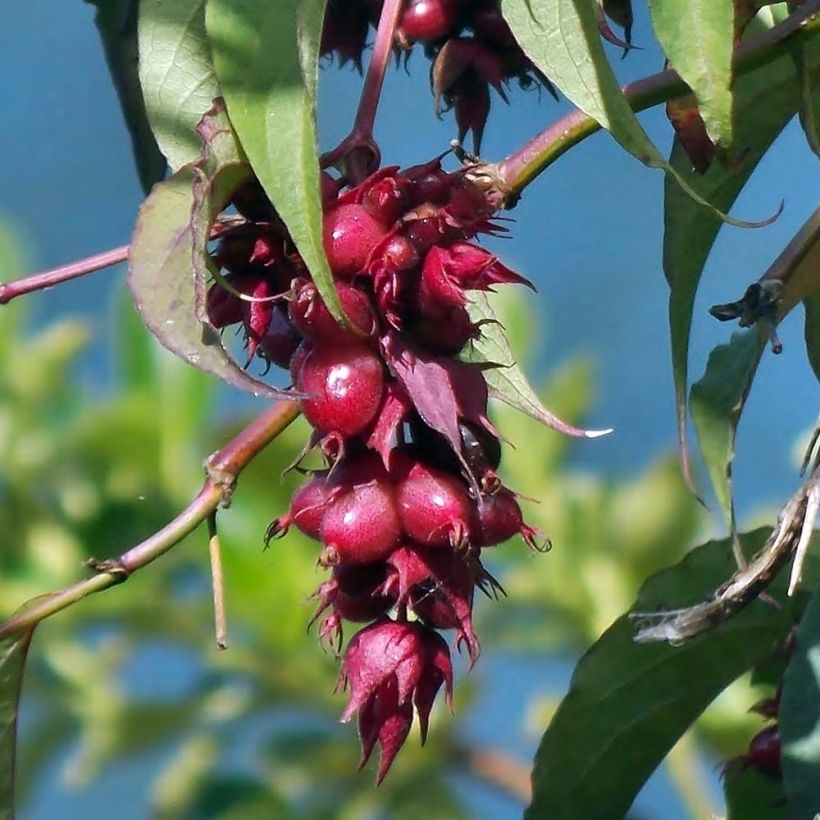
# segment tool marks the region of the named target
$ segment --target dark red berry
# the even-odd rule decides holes
[[[371,423],[381,403],[384,385],[383,365],[379,357],[368,347],[361,344],[339,347],[314,346],[303,359],[297,354],[301,365],[296,373],[292,367],[295,389],[309,397],[301,400],[303,413],[312,426],[326,432],[335,432],[343,436],[353,436],[363,431]]]
[[[383,562],[364,565],[344,563],[334,566],[331,580],[319,590],[319,596],[325,597],[323,593],[327,592],[328,604],[332,604],[337,615],[346,620],[356,622],[367,622],[384,614],[395,603],[390,596],[379,594],[379,589],[386,579],[387,567]]]
[[[449,355],[454,355],[460,352],[469,340],[477,335],[476,327],[465,308],[459,306],[446,310],[435,316],[423,315],[417,318],[412,324],[409,330],[415,340],[422,346],[434,352]]]
[[[482,498],[476,507],[474,522],[471,528],[471,543],[479,547],[486,547],[498,545],[508,540],[521,531],[525,526],[520,508],[512,493],[506,490],[502,490],[493,495]]]
[[[290,303],[288,310],[291,323],[306,337],[318,343],[330,343],[343,344],[355,341],[356,334],[365,337],[373,335],[376,330],[376,321],[367,296],[363,291],[345,283],[337,283],[336,288],[343,311],[353,331],[338,323],[327,308],[313,282],[296,283],[294,297]]]
[[[383,268],[393,273],[399,273],[410,270],[419,263],[420,257],[414,246],[406,237],[397,234],[388,239],[380,255],[380,263]]]
[[[310,480],[295,491],[292,498],[289,512],[272,522],[266,534],[266,542],[278,535],[286,532],[290,525],[294,525],[306,535],[319,541],[321,521],[331,500],[338,492],[338,488],[334,487],[326,478],[327,474],[323,472],[317,474]]]
[[[778,725],[773,725],[764,729],[755,736],[750,743],[748,751],[742,758],[745,764],[754,768],[770,778],[778,780],[782,778],[781,761],[781,742]]]
[[[302,340],[300,333],[291,323],[282,309],[275,308],[266,332],[259,341],[259,346],[268,362],[284,369],[288,368],[293,355]]]
[[[486,43],[506,46],[513,45],[515,41],[513,34],[501,13],[496,2],[490,0],[472,13],[470,24],[477,37]]]
[[[466,488],[456,476],[419,463],[413,466],[409,473],[397,486],[397,497],[399,513],[404,531],[410,538],[424,545],[440,547],[463,544],[467,536],[467,522],[470,516],[471,506]]]
[[[401,32],[407,39],[427,42],[440,39],[451,31],[456,21],[456,8],[452,0],[410,0],[400,18],[399,27]]]
[[[415,248],[419,254],[424,254],[441,239],[441,233],[439,221],[433,217],[426,217],[415,219],[408,222],[405,232],[405,236]]]
[[[358,485],[334,499],[323,516],[321,527],[321,539],[327,550],[326,559],[328,563],[346,562],[353,564],[368,564],[387,557],[398,542],[401,530],[392,487],[386,482],[373,481],[367,484]]]
[[[372,216],[361,204],[342,204],[330,211],[325,218],[323,231],[324,247],[330,267],[335,275],[345,278],[352,278],[363,272],[371,252],[387,233],[386,227]]]

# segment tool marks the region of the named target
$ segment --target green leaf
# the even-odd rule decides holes
[[[730,532],[734,532],[734,511],[731,485],[735,438],[738,423],[766,344],[766,336],[754,327],[743,332],[734,334],[728,344],[718,346],[711,352],[704,375],[692,388],[690,397],[692,418],[697,432],[700,450]]]
[[[718,163],[713,163],[705,174],[700,175],[690,170],[690,160],[678,140],[672,148],[671,163],[697,192],[724,211],[731,206],[769,147],[799,108],[800,96],[797,70],[791,57],[787,55],[737,79],[734,91],[735,113],[735,144],[746,153],[740,167],[728,171]],[[673,368],[678,416],[678,435],[684,472],[690,484],[686,438],[687,389],[688,385],[688,352],[695,297],[704,266],[721,225],[720,220],[693,202],[674,181],[667,178],[665,185],[665,228],[663,258],[664,271],[670,287],[669,314]],[[820,71],[820,38],[815,38],[812,44],[813,73]]]
[[[676,742],[712,700],[732,681],[765,658],[789,630],[791,622],[791,604],[785,596],[784,579],[778,579],[769,590],[784,605],[780,608],[756,600],[732,620],[679,646],[635,643],[635,625],[626,614],[617,620],[577,664],[568,692],[543,737],[535,759],[532,802],[524,817],[557,820],[591,817],[601,820],[623,818],[641,787]],[[631,611],[643,612],[688,605],[709,595],[736,569],[730,539],[708,543],[690,552],[680,563],[651,577],[643,586]],[[740,537],[749,555],[763,545],[769,530],[761,529]]]
[[[820,810],[820,689],[820,591],[815,591],[805,610],[796,634],[795,646],[784,676],[779,713],[782,748],[781,753],[783,780],[790,816],[798,818],[813,818]]]
[[[205,27],[204,0],[140,0],[138,31],[139,59],[139,75],[148,119],[159,147],[173,171],[199,158],[200,142],[195,129],[203,115],[211,106],[219,91],[212,65]]]
[[[138,0],[85,0],[96,7],[95,23],[100,33],[107,62],[131,138],[138,174],[143,190],[147,193],[155,183],[164,177],[166,165],[150,127],[138,75],[137,18]]]
[[[804,335],[809,362],[816,377],[820,382],[820,291],[804,300],[805,318]]]
[[[322,216],[315,118],[319,47],[325,0],[303,0],[298,3],[273,3],[268,0],[209,0],[206,10],[206,24],[217,75],[232,125],[255,173],[286,225],[325,303],[334,316],[341,321],[343,315],[325,256],[322,241]]]
[[[15,635],[0,641],[0,820],[14,820],[14,796],[17,722],[21,689],[26,658],[33,633],[33,627],[20,634]]]
[[[196,316],[195,290],[192,272],[193,237],[190,222],[194,200],[192,188],[195,173],[186,166],[169,179],[157,185],[141,208],[129,252],[128,283],[143,321],[148,328],[166,348],[190,364],[214,375],[234,386],[258,396],[277,397],[283,393],[244,373],[229,356],[223,347],[218,333],[210,326],[202,323]]]
[[[670,63],[695,94],[708,134],[715,143],[725,148],[732,143],[732,55],[734,43],[734,8],[731,0],[650,0],[650,10],[655,33]]]
[[[750,766],[741,771],[738,763],[729,767],[723,779],[727,810],[726,820],[788,820],[788,813],[784,798],[782,784],[764,775]]]
[[[544,406],[523,371],[515,361],[506,334],[486,296],[481,293],[472,293],[468,307],[473,322],[481,322],[481,336],[464,351],[464,358],[472,362],[497,365],[484,370],[484,375],[492,396],[506,403],[551,428],[570,436],[592,438],[607,434],[612,430],[587,430],[576,427],[562,420]]]
[[[608,130],[623,147],[645,164],[662,168],[666,163],[643,130],[623,94],[603,50],[594,6],[591,0],[503,0],[502,11],[517,40],[527,55],[572,102]]]

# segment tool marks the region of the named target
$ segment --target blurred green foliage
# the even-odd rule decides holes
[[[314,607],[309,597],[322,579],[315,546],[294,531],[263,552],[261,539],[269,521],[286,508],[299,475],[281,475],[306,440],[307,428],[297,422],[243,473],[231,507],[220,514],[231,647],[223,653],[214,647],[206,533],[197,532],[123,585],[82,602],[42,625],[35,636],[24,687],[24,732],[17,772],[24,818],[27,791],[54,757],[69,750],[61,772],[70,786],[90,786],[113,763],[153,750],[166,760],[149,796],[152,817],[177,818],[440,818],[467,816],[450,776],[469,765],[458,723],[478,699],[477,682],[462,674],[455,721],[438,705],[427,749],[410,740],[383,787],[372,789],[372,772],[355,773],[358,751],[354,728],[337,724],[344,696],[333,692],[337,665],[306,631]],[[6,618],[25,600],[81,578],[84,559],[114,556],[164,525],[201,485],[203,460],[247,420],[219,418],[215,383],[162,351],[142,328],[130,305],[123,303],[115,317],[118,384],[90,400],[76,380],[75,363],[90,340],[88,327],[62,320],[31,334],[20,306],[2,308],[0,322],[0,611]],[[633,479],[616,481],[575,471],[567,464],[574,443],[503,407],[496,407],[496,422],[511,444],[503,463],[505,483],[538,503],[525,503],[529,522],[549,533],[555,546],[548,554],[531,553],[518,541],[492,551],[489,563],[509,597],[476,601],[484,664],[491,664],[496,651],[577,657],[628,606],[646,575],[676,560],[705,528],[700,511],[682,484],[675,459],[663,457]],[[757,696],[744,681],[726,690],[698,725],[699,745],[721,758],[740,753],[761,722],[745,714]],[[541,392],[548,407],[577,423],[592,400],[593,367],[580,360],[558,370]],[[670,756],[670,771],[693,812],[706,804],[693,741],[687,737]],[[529,319],[523,302],[508,298],[497,303],[506,325],[520,348]],[[545,686],[543,698],[531,704],[526,732],[540,735],[555,704]],[[153,677],[145,691],[130,678],[148,656]],[[249,726],[259,740],[248,746]],[[4,250],[6,271],[14,263]]]

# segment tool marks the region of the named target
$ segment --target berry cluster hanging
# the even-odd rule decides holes
[[[455,630],[455,643],[475,662],[480,649],[471,618],[475,589],[494,595],[501,589],[481,563],[481,552],[520,534],[532,548],[540,547],[539,533],[525,524],[515,494],[503,486],[496,472],[501,456],[500,437],[487,416],[488,391],[482,367],[457,357],[482,328],[469,317],[467,293],[504,283],[530,284],[473,241],[478,234],[504,230],[491,221],[492,210],[483,191],[462,171],[446,173],[439,159],[405,170],[387,166],[348,190],[323,171],[324,246],[347,323],[338,325],[325,305],[284,228],[257,185],[245,186],[232,203],[248,221],[223,233],[213,258],[221,273],[208,292],[208,317],[218,329],[241,323],[248,355],[290,370],[304,416],[314,429],[309,446],[319,448],[327,464],[294,494],[289,511],[269,525],[267,541],[294,526],[322,544],[318,561],[332,573],[317,591],[320,640],[340,651],[343,621],[368,624],[349,641],[341,662],[340,686],[351,691],[343,720],[358,714],[364,765],[377,742],[381,752],[380,781],[409,733],[415,708],[424,738],[433,701],[442,685],[451,701],[452,669],[449,648],[439,631]]]

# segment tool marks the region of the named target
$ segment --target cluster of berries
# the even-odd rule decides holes
[[[332,317],[282,225],[256,188],[243,190],[233,202],[247,222],[224,233],[213,258],[223,272],[208,293],[208,314],[215,327],[242,324],[249,355],[289,369],[305,416],[314,429],[309,446],[319,448],[327,464],[294,494],[289,511],[270,525],[268,540],[293,525],[322,544],[319,561],[332,575],[317,591],[320,640],[340,650],[343,621],[369,623],[349,641],[341,665],[340,686],[351,689],[344,720],[358,713],[363,765],[378,742],[381,756],[378,777],[381,781],[409,732],[415,708],[424,738],[433,701],[442,685],[451,700],[452,668],[448,646],[437,630],[456,630],[456,644],[475,662],[480,647],[471,622],[475,589],[494,596],[501,588],[481,564],[480,552],[520,534],[531,547],[539,547],[540,535],[525,524],[515,494],[503,486],[496,472],[501,456],[499,436],[487,416],[488,391],[482,367],[456,357],[482,330],[467,313],[467,290],[487,290],[499,283],[529,283],[472,241],[478,233],[499,231],[484,193],[462,172],[446,173],[437,159],[401,172],[395,167],[381,169],[357,186],[343,191],[327,173],[323,178],[324,246],[347,323],[341,326]]]
[[[499,0],[408,0],[402,10],[395,36],[395,47],[398,53],[408,55],[414,44],[419,43],[432,63],[431,75],[437,113],[453,109],[456,118],[459,142],[471,131],[475,153],[479,153],[481,141],[491,104],[490,86],[507,102],[506,86],[515,79],[522,88],[545,87],[554,95],[554,91],[548,80],[532,63],[517,44],[499,9]],[[350,61],[359,66],[370,26],[378,23],[383,0],[329,0],[322,42],[322,54],[337,54],[342,63]]]

